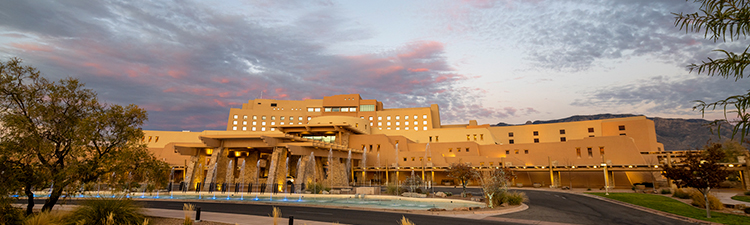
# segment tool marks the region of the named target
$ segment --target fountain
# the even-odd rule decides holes
[[[234,174],[233,159],[232,161],[231,159],[227,165],[227,170],[225,179],[224,183],[227,184],[226,187],[222,187],[222,191],[229,191],[229,186],[232,182],[234,179]]]
[[[316,178],[315,160],[314,152],[311,152],[311,156],[310,157],[309,162],[312,172],[312,180],[311,178],[313,189],[313,194],[314,194],[318,193],[316,192],[314,183],[317,181]]]
[[[399,147],[398,149],[399,144],[397,143],[396,142],[395,149],[395,160],[396,178],[395,176],[396,185],[399,185],[399,163],[398,165],[399,159]]]
[[[212,182],[208,185],[210,185],[209,191],[213,192],[213,198],[211,199],[216,199],[215,195],[216,195],[214,188],[215,188],[215,183],[213,182],[216,182],[217,171],[216,171],[218,163],[214,163],[213,173]]]
[[[351,150],[349,150],[348,153],[346,164],[346,171],[347,185],[349,185],[351,181],[350,179],[349,181],[351,174],[352,176],[351,169]]]
[[[170,181],[169,179],[169,187],[168,191],[171,192],[173,188],[174,178],[174,174],[175,168],[173,167],[172,166],[171,171],[169,177]]]
[[[330,187],[334,186],[333,185],[333,179],[332,175],[333,169],[333,157],[332,148],[329,148],[328,161],[328,169],[326,174],[324,175],[327,177],[324,177],[328,180],[329,186]]]
[[[239,185],[239,191],[241,192],[241,196],[240,200],[244,200],[244,193],[242,190],[244,183],[245,171],[245,167],[246,159],[243,159],[240,170]],[[236,189],[235,191],[237,191]]]
[[[362,182],[364,183],[366,180],[366,175],[367,163],[366,165],[367,159],[367,147],[365,147],[362,156],[361,167],[363,171],[362,174]]]
[[[260,163],[260,159],[258,159],[256,163],[255,178],[255,183],[259,184],[260,186],[259,179]]]
[[[54,184],[54,183],[53,181],[50,187],[49,192],[47,197],[49,198],[50,197],[53,190]]]
[[[431,161],[431,154],[430,145],[431,144],[427,143],[425,149],[425,155],[422,161],[423,165],[422,166],[422,176],[423,182],[425,185],[426,190],[427,188],[428,183],[424,180],[425,178],[425,166],[427,165],[428,161]]]

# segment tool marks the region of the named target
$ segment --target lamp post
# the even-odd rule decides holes
[[[604,185],[605,191],[605,195],[609,195],[608,190],[608,184],[609,186],[608,178],[607,165],[608,164],[604,163],[599,164],[603,167],[604,175],[605,187]]]

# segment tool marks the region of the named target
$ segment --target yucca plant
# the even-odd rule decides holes
[[[273,216],[273,223],[274,225],[278,225],[278,221],[281,216],[282,216],[281,211],[278,207],[273,207],[272,218]]]
[[[26,218],[23,222],[24,225],[63,225],[66,220],[67,212],[54,211],[56,212],[43,212]]]
[[[185,214],[185,218],[183,224],[184,225],[191,225],[193,224],[193,220],[191,219],[189,215],[195,208],[193,204],[185,203],[183,206],[183,210]]]
[[[115,198],[111,199],[107,198],[86,199],[71,215],[70,220],[78,224],[88,225],[101,224],[140,224],[145,218],[142,212],[142,207],[132,200],[125,198]]]
[[[406,218],[404,217],[406,216],[402,216],[402,219],[400,220],[399,225],[414,225],[416,224],[412,222]]]

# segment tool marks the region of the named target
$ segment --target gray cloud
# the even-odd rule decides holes
[[[0,27],[9,35],[26,37],[0,47],[0,55],[21,57],[53,79],[71,76],[79,78],[98,93],[103,100],[117,104],[138,104],[149,111],[150,120],[144,128],[151,129],[180,130],[225,129],[228,107],[239,107],[248,100],[260,97],[282,99],[320,98],[328,95],[360,92],[364,98],[380,99],[389,107],[441,105],[445,122],[454,122],[467,117],[506,117],[511,115],[480,105],[481,95],[475,90],[454,91],[467,78],[452,68],[443,55],[443,43],[430,41],[409,43],[391,52],[350,56],[327,54],[326,49],[333,43],[367,38],[369,34],[339,15],[335,4],[328,2],[287,1],[280,3],[273,1],[254,1],[235,7],[248,7],[241,13],[226,13],[221,6],[210,6],[195,2],[99,1],[63,3],[43,1],[0,1]]]
[[[643,112],[633,112],[637,113],[646,113],[652,115],[660,114],[683,115],[697,115],[699,111],[693,111],[692,107],[696,105],[695,101],[699,100],[707,102],[714,102],[725,98],[729,96],[747,93],[750,80],[741,80],[737,82],[732,79],[726,79],[718,77],[699,77],[693,76],[677,78],[670,78],[662,76],[657,76],[644,80],[639,80],[630,84],[609,86],[585,94],[584,99],[577,99],[570,105],[585,107],[605,109],[613,109],[633,107],[645,107]]]

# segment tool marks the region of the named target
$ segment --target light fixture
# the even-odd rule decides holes
[[[207,155],[211,155],[213,153],[213,149],[206,149],[206,153]]]
[[[241,152],[237,151],[234,152],[235,157],[240,157],[241,156]]]

